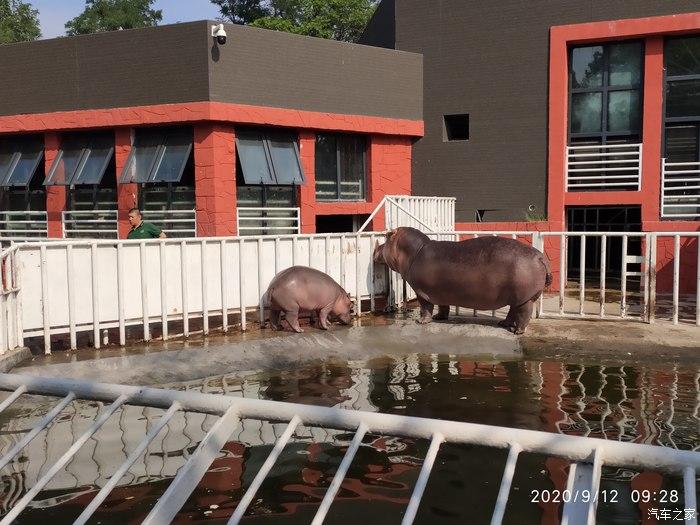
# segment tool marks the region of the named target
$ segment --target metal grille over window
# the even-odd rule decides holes
[[[685,220],[700,220],[700,36],[668,39],[665,46],[666,85],[665,128],[665,152],[663,161],[662,186],[662,218]]]
[[[570,116],[566,171],[567,191],[613,191],[628,190],[637,191],[641,189],[641,166],[642,150],[640,137],[641,119],[642,46],[641,42],[625,42],[613,44],[579,47],[571,49],[569,72],[569,98]]]
[[[193,147],[193,139],[192,130],[188,128],[164,128],[160,129],[137,130],[135,141],[120,178],[121,183],[179,182],[182,177]]]
[[[318,200],[337,200],[358,201],[366,199],[366,140],[364,136],[354,135],[326,134],[319,134],[316,138],[316,160],[315,164],[316,174],[316,195]]]
[[[68,135],[63,140],[60,149],[49,170],[46,185],[65,185],[69,186],[86,184],[99,185],[114,153],[114,136],[110,133],[103,134],[79,135]]]

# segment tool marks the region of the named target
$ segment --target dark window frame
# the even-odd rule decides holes
[[[17,136],[5,138],[11,147],[16,149],[10,160],[4,173],[0,173],[0,187],[5,188],[10,188],[29,187],[36,174],[38,168],[44,157],[44,152],[45,148],[43,144],[43,140],[35,136]],[[21,148],[23,142],[31,146],[33,141],[38,145],[41,141],[41,147],[33,160],[33,166],[29,171],[31,174],[26,182],[10,184],[10,180],[25,153]]]
[[[443,114],[443,142],[468,142],[470,139],[470,113],[458,113],[456,114]],[[466,138],[450,138],[450,134],[449,130],[448,119],[453,119],[460,118],[465,117],[466,127]]]
[[[318,188],[315,188],[316,200],[320,202],[367,202],[368,170],[367,162],[368,138],[366,135],[345,133],[318,133],[316,136],[316,141],[320,135],[333,136],[336,138],[336,184],[335,188],[336,198],[318,197]],[[342,176],[341,171],[342,167],[341,156],[341,148],[339,144],[338,138],[343,138],[348,137],[357,138],[362,137],[363,141],[362,156],[362,164],[363,170],[362,179],[362,197],[358,199],[341,198],[341,188]]]
[[[72,188],[77,185],[82,186],[94,186],[99,187],[102,183],[107,168],[114,157],[115,151],[115,145],[114,134],[112,131],[112,138],[111,145],[108,149],[108,153],[99,169],[99,178],[100,182],[96,183],[91,182],[89,183],[78,182],[77,179],[80,179],[94,147],[98,142],[98,138],[92,137],[85,134],[86,140],[85,145],[81,150],[75,169],[65,180],[60,182],[53,180],[53,177],[59,166],[63,156],[64,146],[63,140],[76,140],[77,137],[64,136],[58,154],[51,164],[44,183],[45,186],[64,186]],[[101,133],[99,139],[106,138],[109,132],[105,133]]]
[[[675,125],[686,124],[693,124],[697,127],[696,144],[696,161],[700,163],[700,115],[689,116],[685,117],[668,117],[666,112],[668,85],[669,82],[693,80],[700,80],[700,74],[682,75],[668,75],[667,72],[667,43],[673,40],[696,37],[700,39],[700,34],[695,35],[685,35],[674,37],[664,39],[663,88],[662,115],[663,115],[662,132],[663,158],[668,158],[667,130]]]
[[[192,156],[194,140],[194,129],[188,126],[186,127],[142,128],[137,128],[134,132],[133,143],[126,162],[119,177],[119,184],[171,184],[178,186],[184,172]],[[186,131],[190,139],[184,160],[181,164],[176,180],[162,180],[157,178],[159,170],[168,147],[169,147],[168,140],[172,137],[177,137],[177,133],[183,133]],[[160,132],[162,136],[147,170],[147,175],[139,180],[138,174],[134,174],[133,178],[129,172],[136,161],[137,143],[139,130],[143,133],[155,133]]]
[[[571,145],[575,143],[577,139],[599,139],[601,144],[607,144],[609,139],[616,139],[635,138],[642,141],[644,89],[644,70],[645,44],[643,40],[632,39],[619,41],[581,44],[569,47],[567,54],[568,60],[567,65],[568,91],[567,95],[568,109],[567,144]],[[641,67],[639,84],[609,86],[610,54],[609,50],[611,46],[621,44],[629,44],[636,43],[640,44]],[[639,95],[638,99],[639,129],[627,131],[608,131],[608,113],[609,93],[617,91],[637,91]],[[577,49],[597,46],[603,47],[603,64],[601,86],[582,88],[573,88],[573,51]],[[575,133],[571,132],[573,119],[573,95],[580,93],[601,93],[601,132],[587,132]]]

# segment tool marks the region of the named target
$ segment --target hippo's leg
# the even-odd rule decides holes
[[[420,316],[417,322],[421,324],[426,324],[432,322],[432,316],[434,304],[429,302],[425,300],[420,297],[418,297],[420,308]]]
[[[271,309],[269,315],[269,319],[271,328],[274,330],[279,330],[282,328],[280,324],[280,318],[281,310]]]
[[[299,325],[298,315],[299,313],[298,306],[293,310],[285,310],[285,318],[293,330],[298,333],[302,333],[303,331]]]
[[[328,330],[330,329],[330,325],[328,320],[328,316],[332,309],[332,305],[328,306],[318,311],[319,322],[319,326],[321,329]]]
[[[498,323],[498,326],[505,328],[510,330],[515,324],[514,315],[519,307],[511,305],[507,314],[506,318]]]
[[[450,311],[450,306],[448,305],[439,305],[437,315],[433,316],[434,321],[435,320],[448,320]]]
[[[513,333],[518,335],[523,334],[531,319],[534,306],[534,301],[528,301],[514,309],[513,319],[514,325],[512,328]]]

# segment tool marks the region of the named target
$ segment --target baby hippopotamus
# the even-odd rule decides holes
[[[328,275],[315,269],[302,266],[293,266],[277,274],[271,282],[263,298],[263,305],[270,310],[270,322],[272,329],[280,330],[280,313],[284,310],[286,320],[295,332],[303,332],[299,325],[298,316],[300,310],[311,311],[315,312],[318,318],[319,327],[325,330],[329,329],[328,318],[331,314],[347,326],[351,321],[352,301],[350,295]]]

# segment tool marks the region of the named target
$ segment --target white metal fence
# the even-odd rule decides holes
[[[149,340],[154,331],[164,338],[174,334],[189,335],[191,320],[196,320],[197,328],[207,333],[213,325],[227,330],[232,315],[245,331],[248,314],[256,311],[258,320],[266,318],[260,299],[275,274],[291,265],[307,265],[328,273],[355,298],[358,316],[364,307],[359,299],[369,300],[369,308],[374,310],[376,297],[385,297],[389,306],[403,304],[416,296],[396,273],[389,278],[385,265],[375,265],[371,256],[377,243],[384,242],[384,234],[368,232],[356,234],[302,235],[126,241],[68,240],[17,243],[2,254],[5,268],[14,277],[4,282],[12,292],[0,306],[0,351],[17,346],[23,337],[43,337],[45,350],[49,353],[54,336],[67,336],[73,349],[77,346],[77,333],[88,332],[95,346],[100,347],[102,330],[118,329],[120,345],[126,342],[128,326],[140,327],[129,336]],[[549,253],[557,292],[541,297],[536,313],[542,316],[639,320],[651,323],[663,317],[675,323],[692,322],[700,325],[699,232],[679,233],[577,232],[448,232],[427,233],[434,239],[461,240],[482,235],[502,235],[521,240]],[[600,267],[593,272],[587,262],[594,254],[599,255]],[[616,267],[609,266],[607,253],[617,252]],[[7,326],[22,326],[15,337]]]
[[[143,522],[148,524],[171,523],[243,419],[283,421],[288,423],[266,460],[259,468],[228,520],[229,524],[238,524],[288,442],[300,425],[348,430],[355,433],[311,523],[317,525],[323,522],[345,478],[365,435],[371,433],[431,440],[401,524],[413,524],[442,443],[472,444],[509,450],[491,521],[492,525],[499,525],[504,517],[518,460],[525,454],[534,453],[567,459],[573,462],[569,471],[567,486],[570,495],[588,493],[588,498],[564,500],[562,523],[579,525],[595,523],[598,491],[603,466],[616,466],[633,470],[651,470],[682,478],[685,509],[693,509],[684,516],[686,524],[697,524],[696,476],[700,466],[700,453],[663,447],[478,424],[377,413],[183,391],[178,391],[9,374],[0,375],[0,388],[11,393],[0,405],[0,413],[26,393],[62,397],[61,401],[0,459],[0,467],[9,464],[38,434],[52,423],[66,406],[77,399],[89,399],[111,404],[103,409],[85,431],[73,439],[72,444],[13,505],[0,524],[11,523],[115,414],[127,405],[156,407],[167,410],[144,436],[136,448],[117,469],[85,508],[75,523],[85,524],[131,467],[174,416],[188,411],[220,416],[166,489]]]
[[[295,234],[301,233],[300,207],[237,207],[237,232],[241,235],[272,235]]]
[[[673,218],[694,220],[700,218],[700,162],[668,162],[665,157],[662,161],[661,213],[662,218]]]
[[[62,226],[64,238],[118,238],[118,214],[117,210],[92,210],[88,211],[62,211]]]
[[[566,147],[566,185],[567,191],[633,190],[641,190],[642,164],[642,144],[632,144],[574,145]]]
[[[34,237],[38,238],[47,237],[48,233],[48,227],[47,212],[43,211],[2,211],[0,214],[0,237]]]

